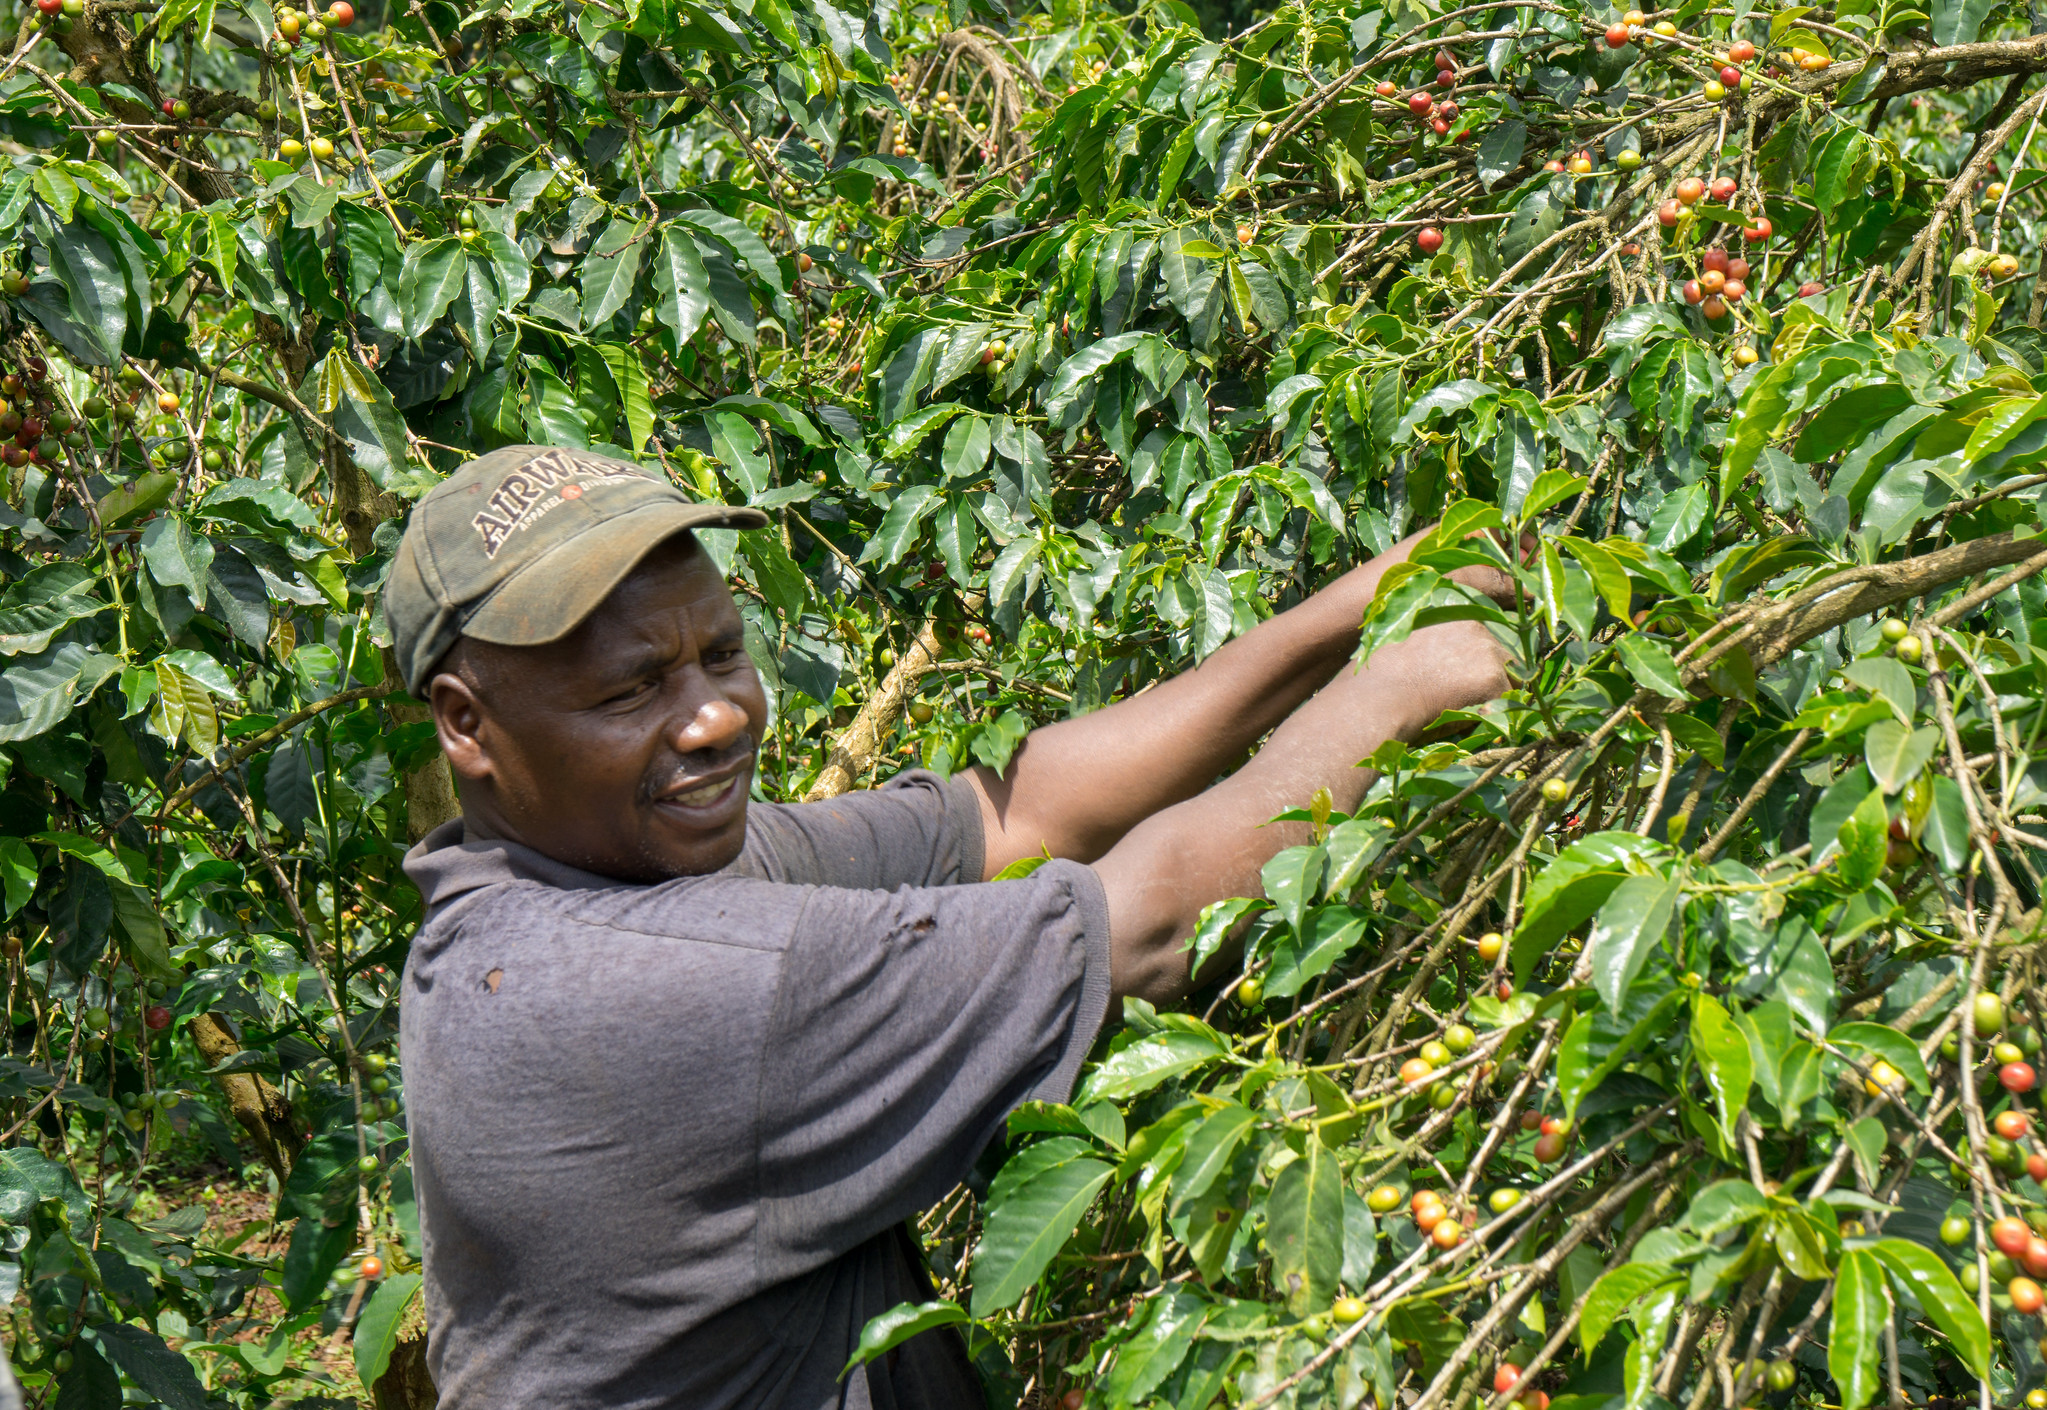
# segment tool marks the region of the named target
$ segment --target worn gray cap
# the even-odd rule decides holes
[[[503,447],[466,463],[420,501],[411,515],[387,582],[383,607],[408,692],[422,699],[435,666],[461,635],[502,645],[536,645],[560,639],[582,623],[653,547],[679,532],[697,527],[759,528],[769,521],[758,509],[692,501],[663,477],[627,462],[578,450],[523,445]]]

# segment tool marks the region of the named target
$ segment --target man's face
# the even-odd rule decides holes
[[[710,558],[685,535],[658,547],[575,632],[554,644],[515,648],[463,640],[432,681],[430,697],[443,747],[462,784],[465,812],[488,829],[571,865],[616,878],[648,882],[714,871],[733,861],[743,846],[749,787],[767,710],[763,689],[744,648],[742,617]]]

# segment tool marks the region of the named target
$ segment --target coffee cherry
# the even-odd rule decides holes
[[[1902,1089],[1905,1080],[1902,1073],[1886,1061],[1880,1060],[1871,1065],[1869,1075],[1864,1082],[1865,1090],[1872,1096],[1880,1096],[1887,1091],[1897,1091]]]
[[[183,99],[179,99],[167,105],[170,115],[180,122],[189,121],[193,115],[193,110],[189,102]]]
[[[1434,108],[1434,99],[1425,91],[1417,90],[1409,96],[1408,105],[1410,112],[1417,116],[1427,116]]]
[[[103,128],[94,133],[93,140],[94,144],[102,151],[110,151],[118,145],[119,137],[115,131]]]
[[[1719,295],[1708,295],[1700,305],[1701,314],[1709,321],[1716,321],[1726,316],[1727,312],[1727,305]]]
[[[1687,302],[1695,305],[1701,303],[1705,296],[1699,281],[1693,280],[1685,283],[1682,289],[1683,296]]]
[[[287,139],[279,143],[278,152],[279,159],[294,166],[306,156],[306,147],[296,139]]]
[[[1255,1007],[1262,1001],[1262,982],[1256,974],[1245,978],[1238,986],[1236,996],[1238,1002],[1246,1007]]]
[[[1715,202],[1723,204],[1732,199],[1738,192],[1738,183],[1734,178],[1724,176],[1714,180],[1709,189],[1709,193]]]
[[[1997,1134],[2008,1140],[2016,1141],[2021,1139],[2030,1131],[2030,1119],[2021,1111],[2009,1109],[1997,1114],[1992,1123]]]
[[[1765,1373],[1766,1383],[1773,1392],[1781,1393],[1795,1388],[1799,1376],[1795,1363],[1788,1359],[1781,1359],[1771,1363]]]
[[[1465,1230],[1460,1221],[1447,1215],[1430,1230],[1430,1239],[1437,1248],[1447,1251],[1456,1247],[1462,1242],[1465,1236]]]
[[[1729,46],[1728,55],[1735,64],[1746,63],[1755,58],[1756,48],[1752,42],[1745,40],[1738,40]]]
[[[2004,1029],[2006,1018],[2003,1003],[1998,993],[1986,990],[1977,993],[1972,1000],[1970,1015],[1975,1035],[1980,1038],[1991,1038]],[[1907,633],[1901,629],[1893,632],[1887,624],[1881,630],[1886,640],[1901,641]]]
[[[1424,226],[1416,233],[1415,242],[1423,254],[1432,255],[1442,248],[1444,237],[1442,231],[1432,226]]]
[[[1593,171],[1594,165],[1589,152],[1581,151],[1573,155],[1567,163],[1567,170],[1576,175],[1587,175]]]
[[[1402,1201],[1401,1192],[1397,1187],[1390,1185],[1382,1185],[1373,1189],[1366,1197],[1367,1206],[1374,1214],[1383,1214],[1393,1211]]]
[[[2007,1090],[2017,1094],[2032,1090],[2036,1082],[2036,1076],[2033,1068],[2026,1062],[2012,1062],[2004,1065],[1999,1069],[1998,1080]]]
[[[146,1027],[153,1031],[159,1031],[166,1028],[171,1024],[173,1017],[171,1010],[163,1005],[152,1005],[143,1010],[143,1019]]]
[[[1404,1061],[1399,1070],[1401,1081],[1409,1086],[1425,1084],[1433,1079],[1435,1069],[1422,1057],[1415,1057]]]
[[[1605,35],[1605,41],[1610,48],[1617,49],[1624,47],[1630,42],[1631,34],[1627,24],[1615,24],[1608,28]]]
[[[1559,803],[1565,801],[1571,795],[1571,784],[1561,777],[1552,777],[1544,782],[1541,788],[1542,797],[1550,803]]]
[[[1539,1163],[1546,1164],[1553,1163],[1560,1159],[1565,1149],[1566,1136],[1556,1133],[1546,1133],[1538,1138],[1534,1145],[1533,1152],[1534,1157]]]
[[[1765,217],[1758,217],[1754,224],[1743,228],[1744,239],[1751,243],[1765,243],[1771,236],[1773,229],[1770,221]]]
[[[1728,87],[1737,87],[1740,83],[1742,75],[1739,69],[1729,65],[1721,68],[1719,72],[1720,81]]]
[[[1673,228],[1678,225],[1683,213],[1683,206],[1676,199],[1667,199],[1658,206],[1657,217],[1660,224],[1665,228]]]
[[[308,148],[313,158],[319,161],[329,161],[335,156],[335,148],[331,140],[323,136],[316,136],[311,141]]]
[[[1707,189],[1704,181],[1696,177],[1688,177],[1679,181],[1673,189],[1673,194],[1678,202],[1686,206],[1694,205],[1701,200]]]
[[[356,17],[355,8],[346,0],[337,0],[329,8],[326,13],[327,22],[337,27],[345,28],[352,25]]]
[[[1924,643],[1916,635],[1907,635],[1894,644],[1894,653],[1899,659],[1908,663],[1915,663],[1921,659],[1924,649]]]
[[[1815,281],[1806,281],[1799,286],[1796,292],[1796,296],[1802,299],[1816,296],[1824,292],[1824,286]]]
[[[1362,1319],[1366,1312],[1366,1304],[1360,1299],[1353,1296],[1344,1296],[1336,1299],[1332,1305],[1331,1312],[1332,1319],[1342,1325],[1351,1325]]]
[[[1082,1410],[1085,1405],[1085,1391],[1077,1387],[1068,1390],[1062,1396],[1059,1403],[1062,1410]]]
[[[2037,1314],[2047,1302],[2047,1294],[2043,1294],[2042,1286],[2028,1277],[2016,1277],[2007,1284],[2007,1294],[2011,1299],[2014,1310],[2024,1315]]]
[[[1477,944],[1477,951],[1481,959],[1489,964],[1497,960],[1504,949],[1505,943],[1504,937],[1499,932],[1489,932],[1481,936]]]
[[[1643,158],[1640,152],[1631,148],[1621,150],[1614,158],[1617,167],[1624,171],[1632,171],[1638,169],[1642,164]]]
[[[181,402],[177,392],[165,390],[158,395],[157,402],[160,411],[166,415],[173,415],[179,410]]]
[[[1374,90],[1380,97],[1389,99],[1395,96],[1398,90],[1397,84],[1390,80],[1382,80],[1376,85]]]
[[[1724,100],[1727,94],[1725,86],[1716,79],[1707,81],[1702,88],[1702,94],[1710,102],[1720,102]]]
[[[1439,87],[1449,88],[1457,82],[1457,75],[1454,70],[1438,70],[1436,82]]]
[[[1973,1224],[1966,1216],[1954,1215],[1943,1220],[1939,1229],[1939,1236],[1944,1244],[1953,1247],[1959,1246],[1967,1241],[1972,1231]]]
[[[1698,286],[1702,292],[1709,295],[1719,293],[1724,289],[1726,282],[1724,273],[1717,269],[1707,268],[1701,275],[1697,282]]]
[[[380,1277],[383,1271],[382,1259],[372,1255],[363,1258],[358,1266],[360,1275],[364,1280],[374,1280]]]
[[[1460,1055],[1468,1051],[1474,1046],[1477,1036],[1474,1030],[1464,1024],[1455,1024],[1444,1030],[1443,1045],[1450,1053]]]
[[[1523,1198],[1522,1192],[1511,1187],[1503,1187],[1492,1192],[1488,1199],[1488,1207],[1496,1215],[1504,1214],[1519,1204]]]
[[[1756,349],[1752,346],[1744,344],[1735,349],[1734,357],[1737,364],[1744,367],[1754,365],[1759,359],[1759,355]]]
[[[1521,1380],[1521,1367],[1511,1362],[1503,1361],[1496,1369],[1493,1385],[1495,1394],[1508,1394],[1515,1390]]]

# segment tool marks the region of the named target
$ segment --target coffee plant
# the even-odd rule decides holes
[[[1002,767],[1032,726],[1134,694],[1414,531],[1438,525],[1381,583],[1358,654],[1454,619],[1486,621],[1515,657],[1506,698],[1379,751],[1355,814],[1303,797],[1260,895],[1213,906],[1188,948],[1202,986],[1184,1014],[1127,1004],[1069,1105],[1020,1109],[976,1176],[920,1222],[938,1296],[872,1323],[853,1363],[936,1326],[966,1335],[996,1405],[1587,1410],[2047,1402],[2047,1142],[2036,1122],[2047,795],[2047,337],[2042,336],[2047,14],[2011,0],[1856,0],[1618,12],[1577,0],[1285,0],[1271,9],[972,0],[842,10],[826,0],[339,0],[318,14],[247,0],[34,0],[0,56],[0,906],[11,1045],[0,1059],[0,1279],[12,1365],[33,1407],[431,1406],[394,1004],[419,901],[398,860],[457,808],[424,711],[397,690],[378,595],[410,502],[468,455],[517,441],[588,447],[661,467],[691,493],[761,505],[773,529],[702,536],[730,573],[774,707],[760,795],[823,799],[907,767]],[[190,1173],[255,1195],[253,1222],[216,1221]],[[1479,564],[1512,576],[1507,608],[1449,576]]]

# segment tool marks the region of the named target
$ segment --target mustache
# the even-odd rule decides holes
[[[704,775],[720,771],[742,761],[750,762],[757,753],[757,741],[748,730],[722,749],[694,751],[680,757],[644,778],[640,788],[640,801],[650,804],[664,794]]]

